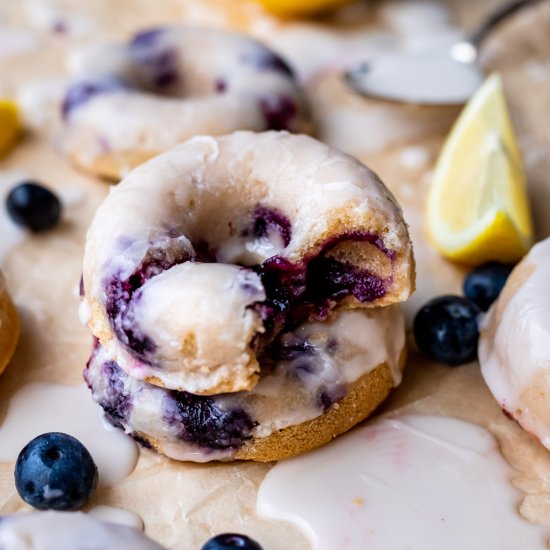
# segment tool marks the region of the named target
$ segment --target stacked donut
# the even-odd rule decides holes
[[[84,53],[73,63],[77,76],[66,94],[61,109],[63,122],[62,149],[75,164],[101,176],[118,179],[145,160],[195,135],[207,134],[220,135],[237,130],[285,130],[307,133],[310,129],[303,96],[290,68],[279,56],[252,38],[220,30],[175,26],[147,30],[136,35],[125,45],[106,45]]]
[[[291,456],[323,444],[362,420],[378,406],[400,380],[405,345],[403,319],[396,303],[405,300],[414,288],[414,265],[408,231],[395,200],[376,175],[358,161],[311,138],[284,132],[238,132],[224,137],[198,136],[141,165],[126,177],[99,207],[88,234],[84,259],[81,316],[96,338],[96,345],[84,375],[96,401],[103,407],[111,421],[141,442],[176,459],[196,461],[242,459],[269,461]]]

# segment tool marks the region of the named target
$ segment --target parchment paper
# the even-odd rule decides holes
[[[52,127],[28,132],[10,155],[0,162],[0,170],[19,170],[73,197],[59,229],[27,240],[4,259],[2,267],[22,318],[21,340],[12,363],[0,379],[0,419],[5,414],[10,395],[26,382],[39,380],[68,384],[81,384],[81,373],[90,351],[90,336],[77,318],[77,292],[85,231],[95,210],[108,191],[108,184],[74,170],[56,151]],[[29,1],[0,0],[0,22],[22,29],[39,41],[40,47],[9,57],[0,57],[0,93],[16,93],[23,84],[45,77],[59,77],[65,74],[65,57],[78,47],[105,38],[122,38],[139,28],[160,23],[183,21],[245,29],[275,44],[285,30],[311,37],[312,30],[344,41],[347,33],[382,31],[385,25],[380,5],[364,3],[344,10],[333,18],[306,23],[281,23],[263,13],[253,2],[230,0],[145,0]],[[458,109],[404,106],[360,98],[349,91],[334,72],[322,71],[308,74],[306,81],[321,138],[358,156],[376,170],[401,201],[413,238],[418,266],[418,292],[405,307],[409,321],[420,305],[433,295],[459,291],[465,270],[443,260],[425,243],[422,211],[433,162]],[[257,486],[271,465],[247,463],[199,465],[172,462],[149,451],[142,451],[136,470],[119,484],[96,494],[91,505],[106,504],[130,509],[143,517],[147,533],[169,548],[195,550],[212,534],[227,531],[246,532],[262,543],[267,550],[308,550],[308,541],[292,526],[260,519],[254,514]],[[502,413],[484,385],[477,363],[453,369],[432,364],[416,353],[412,344],[404,381],[380,411],[387,415],[402,412],[448,415],[482,424],[497,436],[508,461],[519,471],[515,482],[526,494],[520,512],[530,521],[550,524],[550,454]],[[525,159],[539,238],[550,234],[550,85],[550,4],[544,2],[504,26],[487,44],[483,58],[486,68],[502,70]],[[13,464],[0,464],[0,514],[10,513],[27,508],[14,491]],[[447,4],[459,24],[470,25],[499,2],[456,1]],[[79,32],[51,32],[51,21],[66,16]]]

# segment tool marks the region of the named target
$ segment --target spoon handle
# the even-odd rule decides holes
[[[542,0],[515,0],[505,4],[490,14],[468,37],[468,42],[478,48],[492,30],[511,15],[523,8],[541,1]]]

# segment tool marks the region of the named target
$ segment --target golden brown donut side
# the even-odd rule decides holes
[[[5,286],[2,275],[0,273],[0,374],[4,371],[14,353],[19,337],[19,317],[17,311]]]
[[[311,420],[279,430],[266,437],[260,438],[254,438],[246,442],[241,448],[237,450],[233,458],[237,460],[250,460],[258,462],[269,462],[290,458],[322,446],[328,443],[337,436],[346,432],[360,422],[366,419],[388,397],[394,386],[391,370],[387,362],[383,362],[371,371],[348,386],[348,391],[344,398],[330,407],[327,412]],[[142,433],[138,433],[139,437],[148,442],[155,451],[163,453],[157,441]],[[400,371],[404,368],[406,357],[406,347],[400,353],[399,364]]]

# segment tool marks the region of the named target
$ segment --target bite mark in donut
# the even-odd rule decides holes
[[[261,375],[258,357],[282,331],[290,331],[304,321],[329,319],[337,310],[381,306],[405,299],[413,288],[414,266],[406,228],[396,203],[375,175],[354,159],[306,137],[274,132],[255,134],[244,132],[220,138],[202,137],[187,142],[137,170],[111,193],[104,206],[99,210],[89,235],[83,273],[88,324],[124,371],[143,381],[204,396],[252,389]],[[156,166],[162,167],[160,181],[156,176]]]

